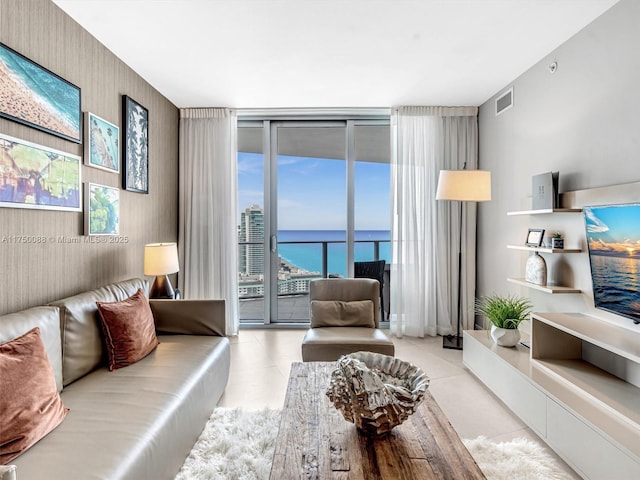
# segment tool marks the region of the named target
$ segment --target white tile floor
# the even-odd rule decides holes
[[[483,435],[495,441],[504,441],[519,437],[530,438],[545,447],[543,442],[513,414],[497,398],[462,365],[462,351],[443,349],[441,337],[416,338],[405,337],[401,339],[393,338],[397,357],[409,361],[422,368],[431,379],[429,390],[461,438],[473,438]],[[218,405],[226,407],[240,407],[253,410],[265,408],[281,408],[283,404],[291,362],[301,361],[301,343],[305,330],[256,329],[252,330],[241,330],[239,335],[231,338],[231,366],[229,383]],[[581,478],[556,456],[561,467],[576,479]]]

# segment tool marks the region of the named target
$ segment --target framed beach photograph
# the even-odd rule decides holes
[[[526,246],[535,247],[539,247],[542,245],[545,229],[528,229],[527,237],[525,243]]]
[[[119,151],[119,127],[109,122],[90,112],[85,112],[85,121],[84,164],[93,167],[98,168],[116,173],[120,172]]]
[[[122,174],[123,188],[126,190],[145,194],[149,192],[148,163],[148,110],[127,95],[123,95],[123,131],[124,135],[123,146],[123,176]]]
[[[81,158],[75,155],[56,150],[2,134],[0,134],[0,207],[5,207],[73,211],[82,211],[81,192]]]
[[[0,116],[77,143],[82,143],[81,102],[81,89],[0,42],[0,100]]]
[[[85,235],[119,235],[119,188],[90,183],[85,183],[85,198],[84,229]]]

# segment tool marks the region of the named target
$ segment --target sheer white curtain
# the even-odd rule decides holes
[[[226,335],[237,335],[239,325],[237,281],[237,143],[236,139],[237,121],[235,111],[221,108],[205,108],[201,109],[180,109],[179,171],[179,251],[181,270],[179,277],[179,284],[185,298],[196,299],[224,299],[226,303]]]
[[[391,330],[394,335],[423,336],[455,334],[457,318],[458,278],[458,247],[460,235],[460,202],[435,201],[439,170],[458,170],[463,168],[476,169],[478,164],[477,107],[400,107],[394,113],[392,120],[392,162],[391,185],[393,201],[391,287]],[[472,328],[475,287],[475,247],[476,203],[464,203],[463,209],[462,272],[462,328]]]

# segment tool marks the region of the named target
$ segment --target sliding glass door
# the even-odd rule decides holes
[[[238,135],[239,209],[238,219],[240,316],[242,322],[275,323],[305,323],[309,321],[309,283],[316,278],[353,276],[353,262],[382,258],[389,261],[389,128],[387,119],[339,119],[335,120],[269,120],[240,122]]]

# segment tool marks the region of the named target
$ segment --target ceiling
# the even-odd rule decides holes
[[[311,108],[390,107],[397,105],[480,105],[612,6],[619,0],[52,0],[115,54],[178,107]]]

